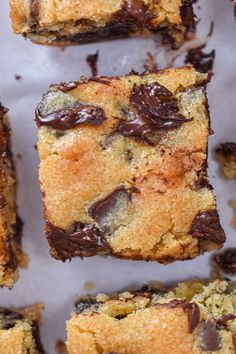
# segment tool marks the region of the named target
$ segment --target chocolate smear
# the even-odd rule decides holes
[[[101,125],[106,118],[104,110],[100,107],[95,106],[91,105],[82,105],[77,107],[71,108],[67,108],[55,111],[47,115],[42,115],[38,107],[36,110],[36,122],[38,127],[43,126],[48,126],[52,128],[60,130],[64,130],[71,129],[81,124],[85,124],[95,126]]]
[[[221,342],[219,334],[216,328],[216,321],[212,318],[210,318],[204,322],[202,328],[200,335],[200,346],[203,351],[210,352],[214,352],[220,350],[221,346]]]
[[[205,163],[201,170],[200,169],[197,173],[197,180],[195,182],[195,188],[198,190],[205,188],[212,189],[212,188],[208,180],[207,171],[207,164]]]
[[[236,143],[230,142],[232,143],[224,143],[219,146],[216,150],[216,153],[221,154],[225,156],[236,156]]]
[[[91,54],[86,57],[86,61],[89,66],[91,70],[92,75],[93,77],[97,76],[98,72],[97,66],[97,62],[99,57],[99,51],[97,50],[97,51],[95,54]]]
[[[47,229],[46,227],[48,241],[52,249],[52,253],[55,258],[60,259],[64,261],[72,258],[77,256],[84,257],[93,256],[99,254],[111,254],[111,248],[105,238],[103,234],[95,225],[91,224],[84,224],[79,222],[75,224],[74,230],[71,234],[47,222]]]
[[[191,225],[190,232],[192,236],[200,239],[204,239],[208,238],[215,242],[219,244],[221,244],[225,242],[226,238],[225,234],[220,224],[219,217],[219,216],[216,210],[211,210],[209,211],[201,212],[195,216]]]
[[[227,324],[227,322],[231,320],[234,320],[236,317],[236,315],[231,314],[227,314],[222,316],[216,321],[217,323],[217,325],[222,326],[228,325]]]
[[[189,303],[185,308],[187,312],[188,320],[189,329],[189,333],[193,333],[195,328],[196,328],[200,321],[200,312],[199,307],[197,304],[193,303]]]
[[[117,127],[117,132],[127,137],[132,136],[143,140],[150,144],[153,144],[148,134],[154,134],[161,130],[170,130],[178,128],[184,123],[193,120],[185,118],[183,114],[180,113],[177,101],[169,90],[158,83],[153,83],[149,85],[140,84],[140,86],[134,86],[132,92],[130,100],[134,110],[135,119],[130,121],[122,120],[120,121]]]
[[[121,7],[121,9],[116,12],[113,17],[114,21],[117,22],[126,24],[134,24],[142,29],[150,20],[154,18],[154,14],[153,14],[148,10],[148,6],[145,4],[143,0],[123,0]]]
[[[173,300],[168,303],[158,304],[158,306],[163,306],[167,307],[172,308],[180,307],[183,308],[184,312],[187,313],[189,333],[193,333],[195,329],[198,325],[200,321],[200,311],[199,306],[195,303],[191,303],[184,300]]]
[[[202,50],[205,48],[206,44],[199,46],[189,50],[187,53],[185,60],[185,64],[192,64],[197,71],[204,73],[212,73],[215,57],[215,49],[208,53],[206,53]]]
[[[156,62],[155,61],[154,55],[150,52],[147,52],[147,56],[144,62],[143,66],[145,71],[157,72],[156,71],[158,70],[158,66]]]
[[[227,249],[221,253],[217,254],[214,256],[214,260],[217,264],[223,271],[224,272],[228,274],[236,274],[236,248],[229,248],[231,249]]]

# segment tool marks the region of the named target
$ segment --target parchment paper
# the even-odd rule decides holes
[[[57,339],[65,339],[65,323],[73,306],[73,299],[76,294],[86,294],[84,286],[89,280],[95,284],[92,293],[117,291],[132,286],[139,286],[143,283],[156,280],[167,282],[194,277],[208,277],[210,273],[209,261],[212,254],[206,254],[192,261],[180,262],[165,266],[154,263],[123,261],[95,257],[82,260],[78,259],[64,263],[50,258],[48,245],[43,232],[41,201],[37,177],[38,171],[38,163],[37,152],[34,147],[37,140],[37,130],[33,120],[35,107],[50,84],[66,80],[76,80],[82,75],[90,75],[90,70],[85,60],[86,56],[99,50],[100,56],[98,64],[99,73],[103,75],[112,75],[127,74],[132,68],[143,72],[143,63],[148,51],[156,52],[156,45],[152,39],[121,40],[96,44],[70,47],[63,50],[53,47],[37,46],[12,33],[10,21],[8,0],[0,0],[0,95],[5,106],[9,107],[13,136],[13,145],[19,182],[18,201],[19,213],[25,224],[23,242],[24,250],[30,255],[29,269],[20,271],[20,278],[12,290],[0,289],[0,306],[23,306],[37,302],[43,302],[45,306],[41,331],[42,340],[48,353],[55,354],[55,343]],[[210,138],[209,151],[209,175],[217,197],[222,223],[227,235],[227,246],[236,245],[236,231],[229,226],[233,212],[228,202],[236,197],[236,181],[225,180],[219,173],[219,166],[214,157],[214,149],[219,142],[236,141],[236,116],[235,112],[236,80],[236,53],[235,49],[236,23],[233,18],[233,8],[230,0],[203,0],[198,2],[201,7],[197,12],[202,19],[198,26],[200,36],[206,36],[210,26],[210,21],[214,20],[215,24],[214,32],[208,43],[208,49],[216,48],[215,74],[208,88],[211,118],[215,135]],[[15,79],[15,74],[22,75],[21,81]]]

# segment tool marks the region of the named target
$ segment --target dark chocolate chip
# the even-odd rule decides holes
[[[212,318],[210,318],[204,322],[200,333],[200,346],[203,351],[210,352],[214,352],[220,350],[221,346],[221,340],[218,332],[216,328],[216,321]]]
[[[219,217],[219,216],[216,210],[211,210],[209,211],[201,212],[195,216],[191,225],[190,232],[192,236],[200,239],[204,239],[208,238],[215,242],[219,244],[221,244],[225,242],[226,238],[225,234],[220,224]]]
[[[236,274],[236,248],[230,248],[232,249],[227,249],[221,253],[215,255],[214,258],[214,259],[217,264],[225,273],[232,274]]]
[[[63,92],[67,92],[72,90],[76,88],[78,85],[78,83],[76,82],[61,82],[60,84],[56,85],[52,85],[52,87],[57,89]]]
[[[228,325],[227,324],[227,322],[231,320],[234,320],[236,317],[236,315],[231,314],[227,314],[222,316],[216,321],[217,323],[217,325],[222,326]]]
[[[97,65],[98,58],[99,56],[99,52],[98,50],[95,54],[91,54],[86,57],[86,61],[88,64],[91,70],[92,76],[97,76],[98,72]]]
[[[6,207],[7,203],[5,196],[1,195],[0,196],[0,209],[2,209]]]
[[[116,12],[113,17],[113,18],[115,22],[132,24],[133,23],[137,26],[143,28],[150,20],[154,18],[154,14],[153,14],[148,10],[148,6],[145,4],[143,0],[123,0],[122,4],[121,5],[121,9]]]
[[[46,353],[43,347],[40,336],[39,326],[37,322],[35,320],[32,325],[32,335],[34,339],[37,352],[41,354],[45,354]]]
[[[148,134],[154,134],[161,130],[171,130],[180,127],[182,124],[191,120],[186,118],[179,112],[179,108],[176,100],[170,91],[163,86],[157,83],[153,83],[149,85],[142,84],[139,86],[134,86],[132,92],[130,100],[135,112],[137,118],[133,120],[121,120],[117,127],[117,131],[124,136],[132,136],[143,140],[151,144],[153,143],[148,136]]]
[[[186,64],[192,64],[196,70],[197,69],[200,72],[205,73],[212,72],[215,58],[215,50],[210,51],[212,52],[207,53],[203,52],[203,48],[204,49],[206,45],[205,44],[200,46],[199,46],[189,50],[187,53],[185,61]]]
[[[46,227],[48,241],[52,249],[52,255],[56,258],[63,260],[70,259],[77,256],[84,257],[93,256],[99,254],[111,254],[111,248],[109,244],[103,234],[95,225],[91,224],[87,224],[79,223],[75,224],[75,229],[73,233],[69,233],[47,222],[47,229]]]
[[[71,108],[67,108],[55,111],[47,115],[42,115],[38,107],[36,110],[36,121],[38,126],[48,126],[60,130],[64,130],[71,129],[81,124],[85,124],[95,126],[101,125],[106,118],[104,110],[100,107],[95,106],[91,105],[80,105],[82,106]]]
[[[110,224],[109,226],[109,221],[106,220],[105,224],[103,219],[107,219],[110,213],[114,212],[119,205],[120,201],[124,201],[126,206],[131,199],[130,193],[125,188],[125,187],[120,186],[122,187],[118,188],[101,200],[97,201],[96,203],[92,204],[88,210],[88,214],[99,224],[99,226],[103,232],[108,233],[109,233],[115,230],[111,230],[112,228]]]
[[[221,144],[219,148],[216,149],[216,153],[219,153],[225,156],[236,156],[236,143],[234,143],[230,142],[232,143],[227,143]]]
[[[189,333],[193,333],[195,329],[199,323],[200,319],[200,312],[199,307],[197,304],[193,303],[189,303],[186,307],[187,315],[188,317]]]

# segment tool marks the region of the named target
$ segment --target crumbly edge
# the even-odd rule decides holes
[[[41,322],[41,312],[44,307],[42,304],[37,304],[22,308],[14,308],[8,309],[0,307],[0,335],[10,331],[13,335],[19,332],[23,332],[24,335],[23,340],[22,354],[45,354],[45,352],[41,342],[39,330],[39,326]]]
[[[83,298],[80,298],[76,301],[74,310],[72,313],[72,318],[84,313],[102,313],[115,318],[122,319],[132,313],[151,307],[169,303],[174,300],[186,301],[199,305],[201,322],[212,316],[216,320],[225,315],[232,314],[236,315],[236,288],[235,283],[231,283],[224,280],[216,280],[210,283],[206,281],[199,280],[180,283],[175,287],[171,288],[165,288],[162,284],[144,286],[140,291],[128,291],[110,296],[105,294],[100,294]],[[236,333],[236,318],[227,322],[227,330],[233,333]]]

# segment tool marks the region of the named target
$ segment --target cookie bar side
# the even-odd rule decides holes
[[[27,262],[27,256],[22,252],[21,243],[21,239],[22,223],[16,214],[16,177],[10,147],[10,131],[7,119],[6,112],[7,110],[2,106],[0,106],[0,136],[1,140],[0,149],[0,199],[1,203],[0,208],[0,286],[6,286],[11,288],[18,277],[18,267],[25,266]]]

